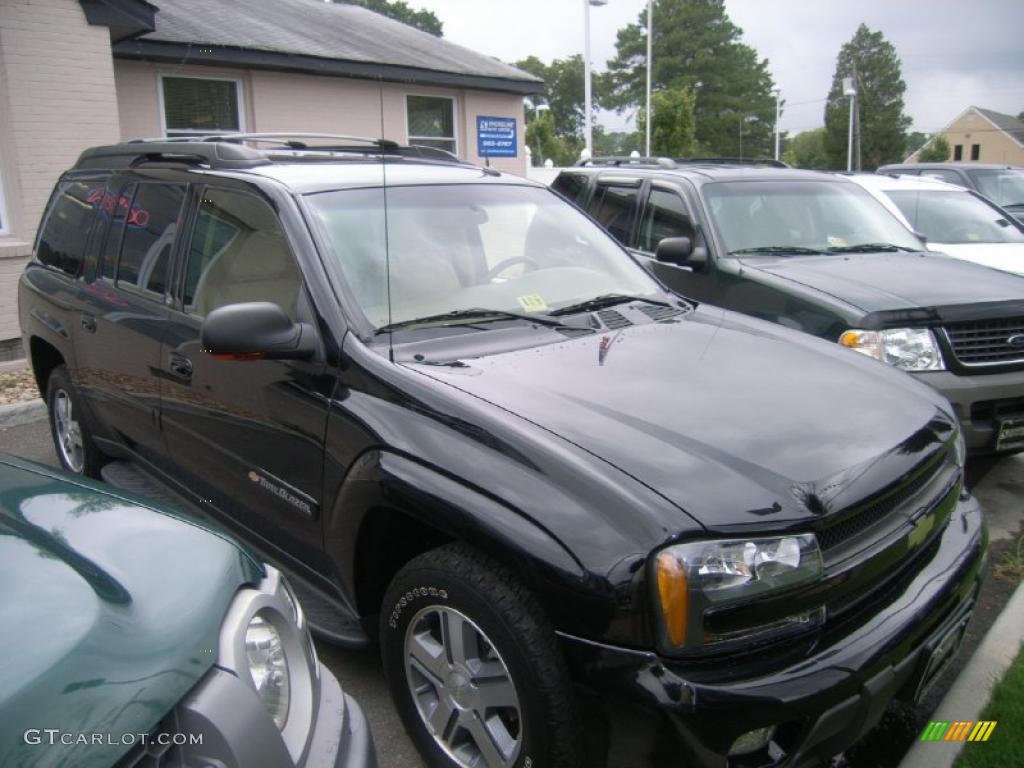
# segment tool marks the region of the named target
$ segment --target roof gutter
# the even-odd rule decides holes
[[[421,85],[442,86],[504,92],[522,95],[536,94],[543,90],[544,82],[448,72],[388,64],[324,58],[315,56],[227,47],[203,47],[203,54],[198,53],[199,44],[167,42],[137,39],[119,42],[113,46],[114,58],[172,63],[178,66],[185,64],[258,69]]]

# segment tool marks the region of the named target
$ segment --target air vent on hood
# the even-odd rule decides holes
[[[683,314],[683,310],[673,306],[647,305],[639,307],[640,311],[655,321],[662,321]]]
[[[619,312],[611,309],[597,311],[598,316],[606,328],[610,330],[615,330],[633,325],[631,321]]]

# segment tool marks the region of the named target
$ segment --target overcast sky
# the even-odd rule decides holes
[[[901,57],[907,89],[906,104],[916,131],[937,132],[971,104],[1015,115],[1024,110],[1024,47],[1021,36],[1024,6],[1019,0],[726,0],[731,20],[743,29],[743,40],[769,61],[769,68],[787,103],[781,128],[795,132],[822,125],[824,100],[830,86],[839,47],[850,39],[861,22],[884,33]],[[533,54],[546,61],[583,51],[583,0],[407,0],[411,5],[431,9],[443,22],[447,39],[510,62]],[[591,9],[593,65],[599,71],[613,54],[617,29],[636,20],[647,0],[608,0],[608,5]],[[610,113],[601,119],[612,131],[624,128],[625,120]]]

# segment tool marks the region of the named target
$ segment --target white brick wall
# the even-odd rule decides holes
[[[31,243],[47,200],[58,175],[72,165],[83,148],[119,140],[119,122],[109,32],[106,27],[88,25],[78,0],[0,0],[0,172],[5,194],[10,233],[0,237],[0,340],[18,336],[14,288],[27,250],[25,243]]]

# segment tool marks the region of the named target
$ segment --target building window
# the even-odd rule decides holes
[[[976,161],[980,160],[980,144],[973,144],[971,147],[971,160]]]
[[[219,133],[235,133],[243,130],[240,80],[161,76],[162,115],[164,123],[164,134],[171,137]]]
[[[963,156],[963,145],[958,144],[954,146],[954,158],[953,156],[954,161],[961,161]]]
[[[408,139],[410,144],[437,148],[457,154],[457,144],[455,134],[454,98],[407,95],[406,100]]]

